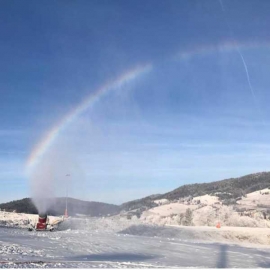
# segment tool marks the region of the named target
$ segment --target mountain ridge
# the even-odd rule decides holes
[[[84,201],[82,200],[72,198],[68,198],[68,207],[69,215],[73,215],[80,214],[94,216],[102,216],[118,214],[122,211],[129,211],[138,210],[141,212],[159,205],[154,201],[165,199],[172,201],[175,201],[187,197],[194,197],[208,194],[217,196],[221,200],[223,204],[227,205],[236,203],[237,199],[251,192],[270,187],[270,172],[259,172],[246,175],[240,177],[230,178],[212,182],[198,183],[184,185],[163,194],[155,194],[139,199],[126,202],[120,205],[108,204],[108,203]],[[23,199],[0,204],[0,209],[4,209],[10,211],[14,211],[28,213],[38,213],[30,198],[25,198]],[[63,215],[65,208],[65,202],[66,198],[56,198],[49,212],[50,213],[56,215]]]
[[[180,199],[189,196],[193,197],[200,196],[208,194],[216,194],[222,200],[224,204],[232,204],[236,202],[237,198],[241,197],[250,192],[258,190],[265,188],[270,187],[270,172],[259,172],[246,175],[240,177],[230,178],[217,181],[210,182],[189,184],[181,186],[169,192],[160,195],[155,197],[155,200],[167,199],[171,201]],[[121,205],[122,210],[129,211],[137,209],[144,210],[157,206],[157,204],[155,205],[154,201],[150,199],[151,195],[143,198],[125,203]]]
[[[118,214],[120,210],[119,206],[100,202],[88,201],[81,200],[73,198],[67,198],[68,210],[68,215],[73,216],[77,215],[77,214],[93,216],[93,217],[98,216],[104,216]],[[0,204],[0,209],[5,209],[5,211],[15,211],[19,213],[23,213],[36,214],[39,212],[38,211],[30,198],[26,198],[22,199]],[[54,199],[53,199],[51,204],[47,212],[51,215],[63,215],[65,211],[66,205],[66,197],[59,197]]]

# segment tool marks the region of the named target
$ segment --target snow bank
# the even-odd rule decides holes
[[[0,211],[0,226],[13,227],[27,228],[30,224],[34,224],[36,223],[38,219],[38,215],[33,214],[17,213],[10,212]],[[59,217],[49,216],[50,223],[53,223],[59,220],[60,219]]]
[[[131,226],[128,228],[119,232],[119,233],[124,234],[134,235],[152,237],[170,238],[175,238],[179,240],[192,240],[196,239],[196,236],[193,231],[181,229],[182,228],[175,228],[166,226],[160,227],[162,226],[153,225],[149,225],[143,224],[145,225],[135,225]]]
[[[126,234],[144,236],[151,237],[155,237],[166,238],[170,240],[177,240],[199,242],[211,242],[230,243],[248,245],[252,244],[265,245],[270,245],[270,233],[268,229],[264,228],[257,228],[235,227],[221,227],[219,230],[215,227],[198,226],[196,227],[178,226],[172,225],[168,226],[142,225],[133,226],[129,227],[119,233]]]
[[[252,217],[248,216],[242,216],[234,210],[233,206],[228,206],[219,204],[215,204],[213,200],[211,205],[188,205],[177,203],[173,203],[156,207],[148,210],[142,213],[140,219],[143,223],[159,225],[161,226],[168,225],[182,225],[205,226],[216,226],[219,221],[223,226],[249,227],[270,228],[270,220],[264,218],[263,214],[259,212]],[[186,218],[186,212],[189,208],[192,212],[190,219],[190,224],[186,224],[185,220]]]
[[[32,220],[34,219],[36,215],[25,214],[21,213],[12,213],[8,212],[0,211],[0,225],[10,227],[27,227],[31,221]]]

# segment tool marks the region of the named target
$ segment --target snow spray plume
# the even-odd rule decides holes
[[[26,171],[30,178],[31,189],[33,201],[39,212],[47,211],[53,203],[53,199],[55,196],[56,189],[61,189],[61,183],[63,184],[67,179],[71,179],[71,177],[65,177],[70,171],[70,169],[74,163],[69,161],[67,162],[66,156],[59,155],[59,151],[56,155],[48,154],[51,150],[60,133],[78,117],[84,112],[91,107],[110,91],[124,89],[125,85],[151,70],[153,65],[148,64],[147,65],[143,65],[128,71],[122,74],[116,79],[104,84],[93,93],[87,97],[71,111],[55,126],[54,126],[36,146],[32,151],[27,161],[26,167]],[[66,192],[66,186],[65,191],[61,191],[62,197]]]
[[[149,72],[152,68],[152,64],[146,64],[133,69],[128,71],[124,73],[114,80],[104,84],[93,93],[87,97],[64,117],[59,123],[46,133],[44,137],[36,146],[32,151],[27,161],[26,168],[27,166],[27,173],[31,172],[38,163],[42,161],[44,155],[51,147],[58,137],[60,133],[64,131],[66,127],[72,123],[78,117],[84,112],[93,106],[105,95],[111,91],[116,90],[125,89],[125,85],[133,81],[144,74]]]
[[[54,188],[52,184],[53,183],[52,179],[54,178],[54,172],[53,163],[48,160],[44,160],[44,162],[35,168],[35,169],[30,176],[30,182],[31,188],[32,200],[38,211],[38,213],[45,213],[49,209],[53,202],[54,194]]]
[[[31,194],[32,200],[37,209],[39,213],[45,213],[53,207],[55,200],[56,196],[63,197],[66,195],[66,187],[70,185],[67,181],[71,181],[71,177],[66,177],[67,173],[67,170],[74,172],[74,162],[70,159],[61,151],[53,151],[46,155],[41,164],[40,162],[31,173],[30,178]],[[64,214],[64,208],[63,211]]]
[[[146,64],[128,71],[122,74],[116,79],[104,84],[93,93],[87,97],[71,111],[55,126],[54,126],[36,146],[32,151],[27,161],[26,168],[26,172],[30,179],[32,199],[39,212],[45,212],[52,206],[57,190],[61,189],[62,183],[64,187],[60,193],[62,196],[66,193],[67,183],[63,184],[67,179],[71,179],[71,177],[64,177],[68,174],[71,173],[70,168],[74,166],[74,162],[67,161],[66,156],[62,155],[60,157],[59,152],[55,154],[48,154],[52,149],[52,147],[60,134],[69,125],[84,112],[91,107],[110,91],[117,90],[122,90],[126,84],[131,82],[142,75],[150,71],[152,68],[152,64]]]

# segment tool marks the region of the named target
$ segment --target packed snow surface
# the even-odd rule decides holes
[[[267,245],[255,246],[262,243],[254,238],[245,242],[240,239],[232,244],[231,239],[225,239],[231,236],[230,228],[200,227],[159,226],[147,224],[138,219],[128,220],[119,216],[104,218],[69,218],[60,225],[57,231],[51,232],[28,232],[26,224],[16,225],[6,222],[5,226],[0,227],[0,258],[2,268],[60,268],[78,267],[85,268],[161,268],[197,267],[201,268],[230,267],[248,267],[252,268],[259,267],[270,267],[270,250]],[[261,234],[269,242],[270,233],[269,229],[263,228],[250,230],[246,227],[247,233],[239,228],[235,228],[234,234],[243,237]],[[10,213],[14,218],[17,214]],[[16,222],[16,224],[20,223],[19,217]],[[247,246],[239,245],[243,242]]]

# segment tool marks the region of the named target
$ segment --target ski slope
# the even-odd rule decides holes
[[[136,222],[129,228],[128,221],[96,219],[82,219],[74,220],[70,219],[60,231],[50,232],[29,232],[25,229],[0,227],[0,259],[2,268],[26,267],[41,268],[67,267],[100,268],[175,268],[197,267],[201,268],[226,267],[254,268],[259,267],[270,267],[270,250],[266,247],[246,247],[222,243],[206,242],[196,239],[182,230],[174,227],[164,227],[141,225]]]

